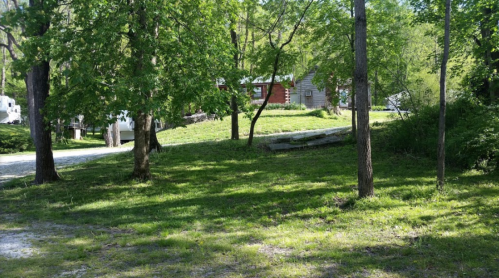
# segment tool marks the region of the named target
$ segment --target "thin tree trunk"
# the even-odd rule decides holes
[[[279,68],[279,64],[280,56],[283,50],[283,48],[291,42],[307,11],[310,7],[314,0],[310,0],[306,6],[299,20],[292,31],[288,38],[286,42],[285,42],[279,47],[276,46],[272,40],[272,36],[269,32],[269,42],[272,47],[277,51],[274,61],[273,70],[270,84],[268,93],[264,100],[263,104],[261,105],[256,114],[251,121],[250,130],[248,141],[248,146],[252,146],[253,139],[254,135],[254,128],[258,119],[262,112],[265,108],[273,92],[273,88],[275,84],[275,78]]]
[[[378,105],[378,91],[377,93],[378,85],[378,70],[375,71],[375,76],[374,93],[374,104],[375,106]]]
[[[120,130],[119,125],[120,120],[118,117],[116,121],[112,125],[112,145],[113,147],[117,147],[121,146]]]
[[[350,35],[350,44],[352,55],[352,78],[353,76],[351,83],[351,97],[352,113],[351,117],[352,125],[352,139],[353,137],[355,141],[357,137],[356,113],[356,96],[355,73],[355,45],[356,35],[355,24],[354,22],[354,27],[351,34]],[[350,13],[351,18],[354,18],[354,14],[355,2],[351,0]]]
[[[238,114],[237,95],[235,94],[239,91],[238,89],[240,88],[231,88],[231,94],[232,92],[231,101],[231,139],[234,140],[239,140],[239,133]],[[233,57],[234,61],[234,70],[237,70],[239,65],[238,60],[239,53],[238,52],[238,48],[237,35],[235,31],[236,30],[231,29],[230,31],[232,43],[235,49],[235,52]]]
[[[255,34],[253,29],[251,32],[252,48],[252,52],[256,51],[255,50]],[[253,73],[253,70],[254,66],[252,62],[250,65],[250,75],[254,74]],[[251,60],[250,61],[251,63]]]
[[[30,136],[32,137],[34,145],[36,146],[38,144],[37,139],[36,133],[35,112],[35,105],[33,89],[33,74],[32,72],[28,72],[25,77],[25,81],[27,92],[26,98],[27,98],[28,117],[28,121],[30,130]]]
[[[356,105],[357,107],[356,100],[356,84],[355,80],[352,79],[351,97],[352,111],[351,119],[352,127],[352,136],[356,141],[357,135],[357,130],[356,111]],[[355,72],[354,75],[355,77]]]
[[[440,192],[444,189],[445,181],[445,127],[446,105],[446,81],[447,63],[449,55],[450,33],[451,0],[446,0],[445,28],[444,43],[444,53],[441,66],[440,87],[440,103],[439,126],[439,132],[437,154],[438,163],[437,170],[437,188]]]
[[[368,89],[367,68],[368,70],[367,57],[367,24],[365,8],[365,0],[355,0],[355,44],[356,62],[354,79],[358,98],[357,109],[358,107],[358,125],[357,140],[358,162],[358,183],[359,197],[363,198],[366,197],[374,196],[373,173],[371,157],[370,128],[369,129]]]
[[[154,117],[153,116],[151,120],[150,135],[150,151],[155,150],[158,152],[160,152],[162,151],[162,147],[157,138],[156,129],[156,125]]]
[[[6,56],[5,49],[6,48],[2,47],[2,65],[1,82],[1,95],[5,95],[5,91],[6,75],[6,65],[5,67],[6,61]]]
[[[106,147],[110,148],[113,147],[113,140],[112,131],[112,127],[108,126],[108,127],[104,129],[104,133],[103,135],[106,145]]]

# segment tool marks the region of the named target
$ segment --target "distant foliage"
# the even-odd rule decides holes
[[[462,97],[447,105],[446,130],[446,148],[447,164],[469,169],[474,168],[488,171],[496,169],[499,155],[499,106],[487,106],[472,98]],[[383,141],[386,148],[401,152],[422,154],[436,159],[439,107],[431,106],[420,110],[417,115],[412,115],[404,120],[398,120],[387,124],[388,128]]]
[[[0,154],[13,153],[25,151],[33,146],[32,138],[28,135],[30,133],[10,131],[12,132],[0,132]]]
[[[284,104],[274,103],[270,103],[264,108],[267,110],[305,110],[307,109],[305,105],[303,104],[292,103]]]
[[[387,108],[384,106],[372,106],[371,109],[373,111],[383,111]]]

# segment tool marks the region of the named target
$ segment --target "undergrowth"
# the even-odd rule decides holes
[[[488,171],[496,169],[499,149],[499,106],[486,106],[472,98],[462,98],[447,104],[446,123],[446,160],[448,164],[465,169],[476,169]],[[437,146],[439,109],[438,105],[421,109],[418,113],[414,113],[404,120],[398,120],[388,123],[383,143],[387,148],[398,152],[420,154],[435,159]]]

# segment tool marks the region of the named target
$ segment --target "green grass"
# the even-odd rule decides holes
[[[255,127],[255,135],[266,135],[278,133],[330,128],[337,127],[347,126],[351,125],[351,111],[343,111],[342,116],[332,116],[320,117],[315,114],[323,110],[305,110],[301,111],[293,110],[264,110]],[[191,143],[195,142],[216,141],[230,139],[231,131],[231,124],[230,117],[227,117],[222,120],[204,122],[177,128],[160,132],[157,135],[161,144]],[[249,135],[250,125],[250,120],[243,115],[245,114],[239,114],[239,129],[240,137],[244,138]],[[370,118],[371,122],[382,122],[390,119],[393,114],[376,112],[370,114]]]
[[[61,150],[78,149],[100,147],[105,147],[105,143],[100,133],[93,135],[90,133],[81,140],[64,139],[63,141],[59,142],[55,142],[55,134],[52,135],[53,141],[53,150]],[[4,134],[21,135],[25,137],[29,137],[30,133],[29,128],[24,126],[18,125],[14,125],[0,124],[0,134]],[[22,154],[32,153],[36,150],[33,145]]]
[[[0,193],[0,235],[18,228],[22,231],[34,231],[41,234],[32,241],[40,253],[34,257],[22,259],[7,259],[0,257],[0,277],[59,277],[65,273],[79,273],[86,277],[420,277],[499,277],[499,187],[497,174],[448,170],[446,192],[438,193],[435,189],[435,162],[427,159],[382,152],[378,146],[377,133],[373,130],[373,161],[376,197],[364,200],[356,199],[356,150],[353,144],[289,152],[271,153],[257,147],[247,148],[244,140],[197,143],[166,147],[163,153],[153,153],[151,159],[152,181],[140,182],[128,178],[133,168],[132,153],[121,154],[62,170],[63,181],[39,186],[25,186],[30,178],[9,182]]]
[[[25,135],[29,135],[29,128],[19,125],[1,124],[0,125],[0,133],[17,133]]]
[[[64,139],[64,140],[60,142],[55,142],[54,140],[53,146],[53,150],[60,150],[77,149],[90,148],[101,147],[105,147],[106,145],[104,140],[101,134],[97,132],[94,136],[90,133],[81,139],[83,140]]]

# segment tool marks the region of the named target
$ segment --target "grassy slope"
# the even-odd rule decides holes
[[[262,135],[287,132],[320,129],[347,126],[351,125],[351,111],[344,111],[342,115],[329,118],[322,118],[310,115],[312,111],[295,111],[273,110],[265,110],[260,117],[255,127],[255,135]],[[205,122],[187,126],[184,128],[180,127],[172,130],[168,130],[158,133],[158,140],[163,144],[210,141],[230,139],[231,129],[231,122],[229,116],[221,121],[220,120]],[[249,119],[244,116],[244,114],[239,114],[239,131],[241,138],[249,136],[250,123]],[[380,112],[370,113],[371,122],[377,121],[381,122],[387,120],[393,114]]]
[[[369,200],[356,200],[356,151],[352,145],[347,145],[280,153],[270,153],[258,148],[247,148],[244,141],[234,142],[226,140],[220,142],[191,144],[169,147],[162,154],[153,154],[151,159],[154,180],[144,183],[126,179],[133,166],[133,157],[129,152],[61,171],[65,181],[33,187],[25,187],[23,182],[13,182],[0,192],[0,212],[17,214],[15,220],[1,221],[0,230],[32,224],[34,220],[70,225],[69,237],[55,236],[34,243],[45,253],[29,259],[17,259],[16,263],[0,257],[0,277],[50,277],[62,272],[83,268],[88,277],[309,277],[499,277],[499,189],[497,175],[486,175],[475,172],[462,173],[450,170],[446,193],[435,192],[435,163],[425,159],[382,152],[375,145],[373,159],[377,197]],[[372,139],[377,143],[375,131]]]

